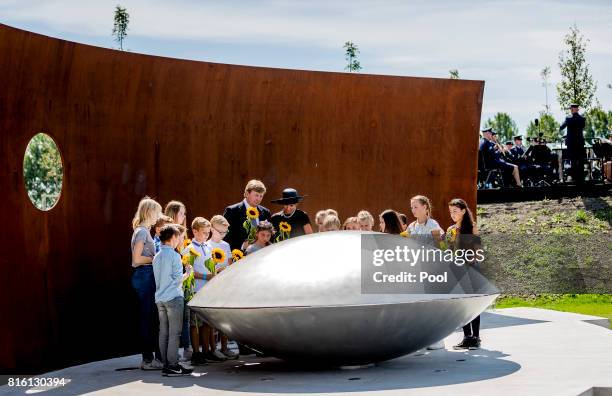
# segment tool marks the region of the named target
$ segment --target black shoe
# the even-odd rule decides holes
[[[174,366],[169,366],[163,369],[162,371],[162,375],[164,376],[173,377],[187,375],[191,374],[193,371],[193,369],[188,369],[178,364]]]
[[[206,352],[204,355],[204,358],[206,362],[211,363],[219,363],[225,361],[226,359],[220,357],[210,352]]]
[[[453,345],[453,349],[459,350],[460,349],[469,349],[470,345],[474,344],[471,336],[467,336],[463,338],[463,339],[460,343],[454,346]]]
[[[469,345],[469,349],[472,350],[476,350],[480,348],[481,342],[480,338],[478,337],[472,337],[471,344]]]
[[[194,352],[191,359],[191,362],[193,366],[202,366],[207,364],[207,362],[204,353],[200,352]]]

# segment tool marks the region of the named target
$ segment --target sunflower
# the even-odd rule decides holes
[[[187,255],[183,255],[181,259],[183,265],[185,265],[189,264],[189,255],[185,254]]]
[[[247,218],[252,219],[257,219],[259,216],[259,212],[257,208],[255,207],[248,207],[246,211]]]
[[[189,239],[184,239],[183,243],[183,247],[187,247],[190,243],[191,245],[191,240]]]
[[[451,231],[451,241],[455,242],[457,235],[457,229],[455,228],[454,227]]]
[[[200,257],[201,254],[198,252],[192,247],[191,247],[189,251],[190,254],[196,257]]]
[[[233,251],[232,249],[232,254],[234,261],[237,261],[243,258],[244,257],[244,253],[239,249],[234,249]]]
[[[222,249],[218,248],[214,248],[212,251],[212,257],[214,262],[217,263],[221,263],[225,261],[225,253]]]
[[[398,235],[405,237],[408,237],[409,235],[408,231],[407,230],[402,232]]]
[[[289,223],[285,222],[280,222],[279,225],[280,230],[283,232],[289,232],[291,231],[291,227]]]

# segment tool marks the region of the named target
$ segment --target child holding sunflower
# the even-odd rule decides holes
[[[212,258],[211,249],[206,243],[209,237],[211,230],[211,222],[202,217],[195,217],[191,226],[193,238],[187,248],[188,251],[194,251],[198,254],[193,263],[195,283],[194,294],[200,291],[208,280],[212,279],[214,275],[214,264]],[[199,317],[195,312],[190,310],[190,332],[192,348],[194,352],[191,359],[193,365],[198,365],[205,364],[206,360],[210,360],[215,361],[215,358],[207,355],[210,351],[210,343],[212,328]],[[200,352],[200,344],[202,347],[202,352]]]
[[[270,241],[275,232],[274,227],[270,222],[266,221],[261,221],[257,227],[256,235],[256,239],[254,243],[248,246],[246,250],[246,255],[251,254],[271,244]]]
[[[173,223],[180,225],[183,229],[180,229],[182,233],[181,242],[177,248],[177,251],[181,254],[185,248],[190,242],[187,238],[186,214],[187,216],[186,206],[181,202],[176,200],[172,200],[165,205],[164,214],[172,219]],[[183,352],[182,361],[188,361],[192,358],[192,353],[189,330],[189,308],[185,300],[183,330],[181,336],[181,340],[180,347],[183,348]]]
[[[155,282],[155,301],[158,306],[160,327],[159,334],[159,345],[164,366],[162,374],[166,376],[175,376],[189,374],[193,371],[178,364],[178,352],[183,319],[184,299],[183,282],[189,278],[193,270],[190,264],[186,266],[187,271],[183,274],[183,266],[181,262],[181,256],[175,251],[181,242],[181,232],[177,224],[169,224],[162,227],[160,231],[160,239],[162,243],[160,252],[155,255],[152,264]]]
[[[467,249],[478,250],[480,242],[478,236],[478,230],[472,213],[463,199],[455,198],[450,201],[448,205],[450,215],[454,223],[447,229],[446,238],[449,248],[453,249]],[[478,349],[482,343],[479,336],[480,322],[480,315],[463,327],[464,337],[460,343],[454,346],[454,349]]]
[[[215,215],[210,219],[211,227],[211,238],[207,242],[207,244],[211,250],[211,255],[215,265],[215,272],[218,273],[224,270],[232,261],[232,255],[229,243],[222,239],[228,234],[229,223],[222,215]],[[220,333],[221,343],[221,350],[220,352],[216,350],[216,341],[211,346],[211,354],[223,359],[236,359],[239,355],[228,349],[228,337]]]

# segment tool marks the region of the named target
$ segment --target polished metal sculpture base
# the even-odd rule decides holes
[[[271,356],[304,362],[311,361],[327,365],[358,365],[395,358],[416,351],[442,339],[478,315],[493,302],[498,294],[365,294],[361,292],[361,232],[341,231],[303,236],[270,246],[235,263],[212,280],[193,298],[189,305],[213,326],[233,339]]]

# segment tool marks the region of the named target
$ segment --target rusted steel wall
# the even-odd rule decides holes
[[[435,216],[446,226],[449,222],[446,204],[451,197],[464,197],[473,209],[476,199],[477,140],[484,82],[473,81],[302,71],[228,65],[163,58],[98,48],[55,39],[0,25],[0,217],[3,221],[0,243],[1,288],[0,365],[3,372],[33,372],[136,351],[135,300],[130,287],[130,223],[138,202],[145,194],[155,197],[163,204],[173,198],[186,202],[189,222],[196,214],[209,218],[227,205],[241,200],[243,187],[249,178],[261,178],[269,189],[264,203],[273,210],[279,208],[268,201],[279,196],[283,188],[289,185],[309,195],[302,207],[312,215],[321,208],[336,208],[343,220],[364,207],[376,215],[389,207],[409,214],[409,198],[419,192],[433,198]],[[49,212],[41,212],[31,204],[25,191],[22,168],[24,151],[31,136],[44,131],[56,140],[64,162],[64,181],[60,202]]]

